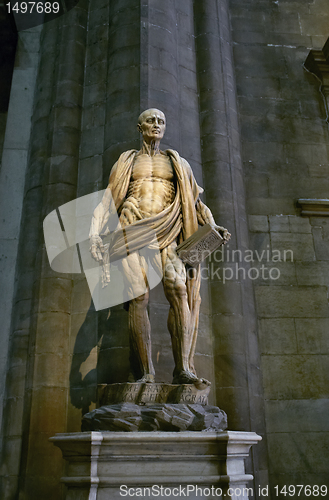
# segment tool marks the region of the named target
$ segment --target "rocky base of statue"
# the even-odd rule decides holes
[[[190,404],[159,404],[137,405],[133,403],[121,403],[101,407],[84,415],[82,422],[82,431],[123,431],[127,432],[164,431],[168,432],[191,431],[222,431],[227,429],[227,417],[225,413],[217,407],[208,405]]]
[[[208,404],[208,397],[210,390],[210,382],[200,379],[199,384],[177,384],[155,383],[147,383],[143,382],[107,384],[98,386],[98,399],[97,407],[127,402],[138,404],[160,403],[191,404],[200,404],[204,405]]]

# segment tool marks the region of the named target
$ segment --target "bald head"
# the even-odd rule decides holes
[[[144,142],[145,141],[148,145],[155,141],[159,142],[163,137],[165,131],[166,125],[166,121],[165,116],[163,112],[155,108],[151,108],[141,113],[138,119],[138,130],[142,133]]]
[[[163,112],[155,108],[151,108],[144,111],[139,115],[138,122],[139,126],[145,119],[145,117],[154,115],[160,117],[165,121],[165,116]]]

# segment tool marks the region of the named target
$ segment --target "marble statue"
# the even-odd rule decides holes
[[[164,135],[166,127],[166,119],[164,113],[157,109],[148,109],[139,116],[138,128],[143,138],[143,144],[140,151],[132,150],[123,153],[111,171],[108,187],[111,191],[122,227],[136,228],[133,244],[135,252],[125,265],[125,273],[128,280],[134,281],[134,258],[137,266],[141,266],[141,259],[137,251],[145,244],[145,228],[152,228],[156,233],[160,251],[157,265],[161,268],[165,295],[170,305],[168,327],[171,337],[175,368],[173,374],[173,384],[197,384],[205,381],[197,376],[194,365],[194,355],[197,337],[200,302],[200,265],[188,268],[174,251],[177,245],[188,238],[198,230],[198,226],[208,224],[220,233],[226,243],[231,236],[226,229],[216,224],[209,208],[200,200],[199,195],[203,190],[198,186],[189,164],[174,150],[160,151],[160,142]],[[147,310],[149,291],[145,291],[129,302],[129,329],[133,354],[137,357],[143,375],[139,382],[153,383],[155,375],[151,354],[151,328]],[[91,252],[94,259],[100,263],[108,262],[114,249],[104,244],[102,238],[106,224],[108,208],[104,200],[94,211],[90,232]],[[119,239],[114,244],[116,252],[120,254],[120,245],[124,247],[124,242]]]

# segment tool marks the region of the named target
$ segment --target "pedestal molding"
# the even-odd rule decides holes
[[[176,483],[185,484],[215,484],[217,483],[238,484],[253,480],[253,476],[249,473],[244,475],[223,475],[202,477],[192,476],[177,476],[178,481],[173,481],[173,476],[152,476],[152,484],[164,484],[168,485]],[[123,484],[130,486],[145,486],[145,478],[138,476],[126,478],[124,480],[118,479],[112,479],[110,480],[106,477],[97,477],[99,478],[84,476],[86,477],[80,477],[62,477],[60,481],[67,485],[76,486],[97,484],[101,487],[108,486],[119,486]]]
[[[154,485],[178,486],[197,485],[215,485],[225,491],[231,486],[247,487],[247,483],[253,479],[252,475],[246,474],[244,462],[249,454],[250,447],[260,441],[261,437],[252,432],[227,431],[219,432],[142,432],[135,433],[123,432],[93,432],[87,432],[56,435],[49,440],[62,450],[64,459],[68,461],[68,474],[60,479],[68,489],[66,500],[73,500],[76,490],[81,491],[79,498],[84,499],[90,490],[101,490],[107,494],[106,498],[119,498],[119,487],[150,487]],[[247,499],[247,493],[243,493],[243,499]]]
[[[329,199],[298,199],[298,205],[301,206],[301,216],[329,216]]]

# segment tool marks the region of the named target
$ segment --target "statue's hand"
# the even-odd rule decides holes
[[[224,244],[226,244],[229,240],[231,236],[227,229],[221,226],[219,226],[215,224],[216,225],[212,225],[212,228],[216,230],[223,238],[224,240]]]
[[[95,235],[90,237],[90,244],[91,242],[90,251],[91,253],[93,258],[98,262],[103,262],[103,255],[105,251],[105,250],[102,239],[99,235]]]

